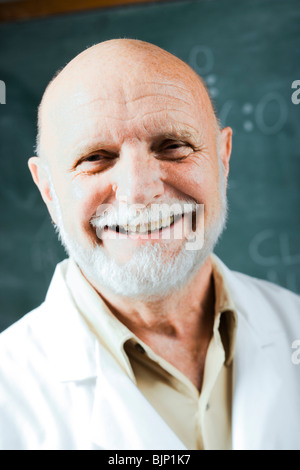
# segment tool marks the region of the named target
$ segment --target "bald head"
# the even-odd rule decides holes
[[[112,278],[116,283],[116,292],[124,281],[122,292],[134,292],[139,295],[148,291],[150,270],[153,275],[155,288],[161,292],[161,271],[167,265],[164,280],[173,279],[173,273],[177,272],[179,284],[190,275],[195,266],[199,267],[213,247],[222,229],[226,215],[225,193],[231,147],[231,128],[219,129],[211,102],[202,80],[186,63],[156,46],[140,41],[123,39],[107,41],[89,48],[73,59],[51,82],[45,91],[39,111],[39,155],[43,158],[31,157],[29,167],[54,222],[60,229],[61,237],[66,247],[93,285],[104,285],[108,281],[110,289]],[[160,239],[161,252],[154,252],[151,247],[159,239],[137,234],[129,225],[129,235],[122,233],[116,241],[111,235],[119,232],[119,220],[97,233],[94,222],[107,206],[116,208],[125,204],[142,206],[147,212],[153,204],[170,204],[174,202],[205,205],[205,247],[198,256],[191,256],[189,266],[185,265],[185,237],[166,240]],[[154,270],[149,269],[149,263],[139,256],[145,247],[153,256]],[[137,289],[132,291],[138,273],[143,273]],[[130,259],[133,272],[129,279],[127,267]],[[172,264],[176,259],[183,272]]]
[[[199,102],[199,106],[206,118],[218,132],[219,126],[214,109],[203,80],[193,70],[190,66],[172,54],[152,44],[137,40],[127,39],[115,39],[100,43],[89,48],[78,55],[56,74],[47,87],[39,107],[38,118],[37,154],[42,157],[47,158],[47,140],[54,137],[55,127],[64,107],[73,102],[77,105],[89,98],[100,88],[108,97],[113,94],[116,100],[126,100],[131,93],[131,91],[142,83],[156,81],[169,81],[190,90]]]

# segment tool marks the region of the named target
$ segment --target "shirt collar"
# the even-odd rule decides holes
[[[214,334],[218,331],[221,337],[225,353],[225,364],[228,365],[232,362],[233,358],[237,324],[237,311],[230,290],[228,286],[220,264],[218,259],[215,255],[211,255],[212,266],[215,289],[215,311]]]

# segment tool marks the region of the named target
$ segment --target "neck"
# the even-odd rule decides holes
[[[189,325],[197,324],[210,314],[214,307],[214,297],[212,277],[212,264],[209,257],[205,262],[189,284],[177,291],[169,294],[157,299],[147,301],[119,296],[106,288],[100,287],[92,283],[93,286],[97,291],[116,317],[132,331],[136,334],[144,332],[154,333],[168,336],[176,334],[180,335]]]
[[[136,299],[120,297],[107,289],[94,287],[115,316],[156,353],[182,371],[200,391],[201,387],[206,354],[213,329],[215,296],[212,269],[212,263],[209,257],[189,284],[177,291],[162,298],[147,302],[143,302]]]

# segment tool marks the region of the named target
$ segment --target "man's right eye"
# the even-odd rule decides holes
[[[114,162],[117,157],[117,154],[106,152],[100,152],[85,156],[83,156],[75,163],[70,171],[79,170],[86,172],[98,170],[103,170],[109,168]]]
[[[114,155],[103,153],[99,153],[88,156],[83,160],[87,162],[91,162],[106,161],[112,160],[117,157]]]

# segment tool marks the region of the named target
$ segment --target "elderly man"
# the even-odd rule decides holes
[[[49,83],[39,109],[38,155],[29,159],[29,168],[70,258],[58,265],[44,303],[0,336],[0,444],[3,449],[266,449],[300,448],[299,431],[300,407],[300,371],[292,360],[292,343],[300,334],[300,304],[298,296],[269,283],[231,272],[212,252],[226,222],[226,189],[231,149],[231,128],[220,129],[209,97],[202,81],[187,64],[156,46],[139,41],[122,39],[109,41],[93,46],[76,57]]]

